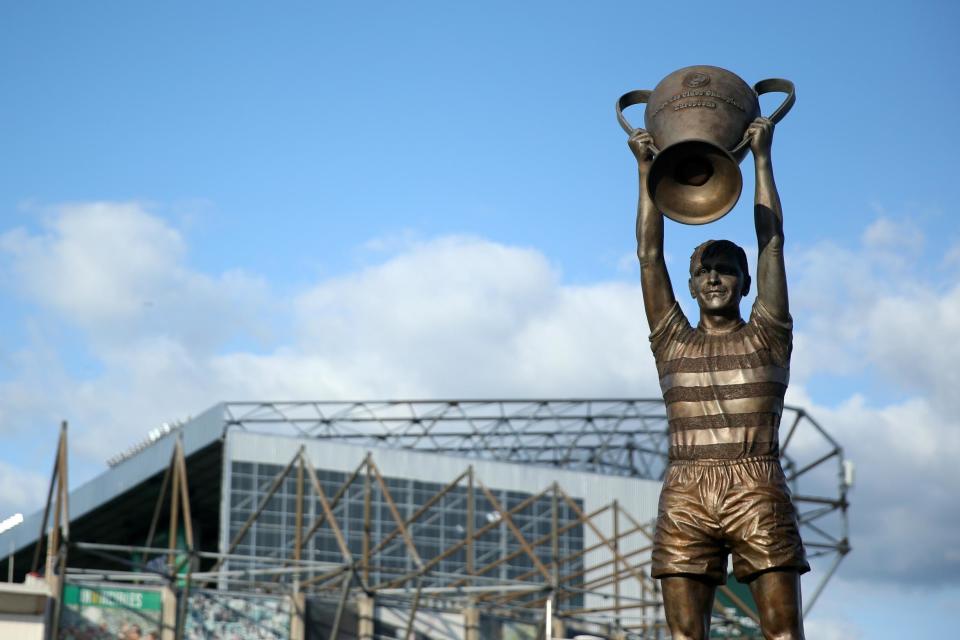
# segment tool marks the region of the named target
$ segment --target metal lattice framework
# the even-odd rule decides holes
[[[666,411],[662,399],[622,398],[618,399],[562,399],[300,402],[230,402],[223,405],[227,427],[255,431],[282,429],[300,437],[337,440],[372,446],[403,448],[477,458],[657,480],[662,479],[667,463],[668,436]],[[851,464],[845,460],[841,445],[802,408],[786,406],[781,421],[781,459],[800,514],[801,532],[811,559],[824,558],[830,565],[805,603],[808,612],[849,550],[847,493],[852,481]]]
[[[252,403],[232,402],[224,404],[226,424],[255,431],[270,427],[291,429],[300,437],[330,439],[367,445],[405,448],[483,459],[548,466],[613,475],[660,479],[664,470],[667,450],[667,423],[662,400],[645,399],[590,399],[538,400],[487,400]]]

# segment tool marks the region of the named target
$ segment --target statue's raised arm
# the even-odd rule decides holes
[[[783,249],[784,244],[782,207],[774,179],[771,157],[771,150],[774,126],[769,119],[761,117],[756,119],[747,129],[755,162],[756,180],[754,215],[758,244],[757,296],[769,313],[782,321],[789,319],[789,308]]]
[[[647,183],[650,167],[653,159],[651,136],[643,130],[639,130],[629,138],[628,145],[637,159],[639,172],[639,196],[636,225],[637,253],[641,269],[641,284],[646,315],[650,329],[654,330],[675,304],[675,297],[665,262],[663,249],[664,233],[664,222],[662,213],[657,209],[649,194]]]

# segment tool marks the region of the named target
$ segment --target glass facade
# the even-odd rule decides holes
[[[488,529],[474,540],[474,571],[492,578],[540,582],[542,577],[529,556],[479,487],[474,488],[474,530]],[[283,558],[289,557],[295,539],[296,469],[289,473],[233,553],[240,555]],[[418,554],[426,564],[465,539],[467,530],[467,489],[465,481],[435,501],[409,528]],[[553,498],[548,494],[531,501],[531,493],[490,489],[502,509],[509,511],[526,501],[525,506],[509,516],[545,567],[552,563]],[[234,461],[231,470],[229,539],[233,539],[259,505],[283,467],[279,465]],[[333,511],[354,559],[362,559],[365,479],[362,474],[349,486]],[[406,520],[443,490],[444,484],[385,476],[384,481],[401,518]],[[371,557],[370,584],[379,584],[417,568],[401,536],[397,535]],[[582,570],[583,530],[570,506],[558,500],[559,558],[578,556],[562,565],[561,576]],[[388,500],[375,479],[371,477],[371,546],[372,550],[397,527]],[[342,564],[343,560],[333,530],[325,524],[316,531],[302,552],[302,559]],[[467,552],[463,545],[432,566],[432,584],[448,583],[450,574],[466,574]],[[309,477],[305,475],[304,529],[305,533],[322,513],[322,506],[314,497]],[[317,469],[317,474],[328,499],[332,502],[349,474]],[[508,555],[510,560],[484,571],[488,565]],[[230,562],[230,569],[241,569],[236,560]]]

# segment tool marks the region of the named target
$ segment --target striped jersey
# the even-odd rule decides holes
[[[650,338],[668,416],[671,460],[712,459],[733,459],[762,455],[779,455],[778,431],[789,374],[789,363],[792,346],[792,321],[775,319],[758,299],[754,304],[749,321],[725,332],[712,332],[700,326],[692,328],[677,302],[652,332]]]

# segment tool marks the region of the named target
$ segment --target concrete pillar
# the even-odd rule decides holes
[[[164,587],[161,592],[162,617],[161,620],[161,640],[175,640],[177,607],[177,600],[175,592],[168,587]]]
[[[554,640],[561,639],[565,639],[565,625],[563,619],[559,618],[554,615],[552,622],[552,637]]]
[[[306,600],[304,592],[295,593],[290,596],[291,616],[291,623],[289,640],[305,640],[306,618]]]
[[[357,600],[358,622],[358,640],[374,640],[374,611],[375,603],[374,598],[365,594],[361,594]]]
[[[479,611],[476,606],[474,601],[471,600],[466,606],[463,611],[464,635],[464,640],[481,640],[480,635],[480,620]]]

